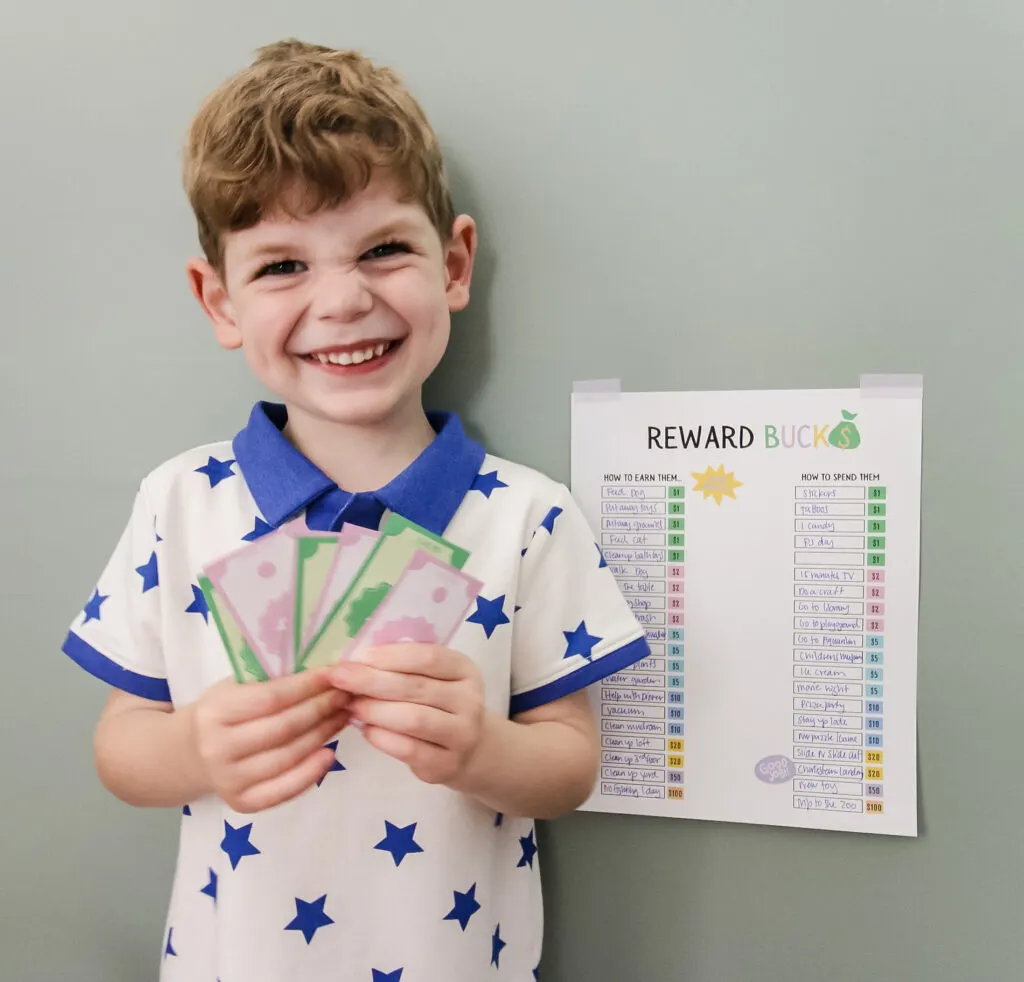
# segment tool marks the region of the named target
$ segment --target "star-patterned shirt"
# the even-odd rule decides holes
[[[387,513],[398,513],[470,551],[465,571],[484,586],[450,644],[480,667],[489,708],[510,716],[573,693],[648,655],[644,633],[619,591],[588,524],[565,487],[524,466],[486,454],[451,413],[429,416],[438,436],[407,470],[378,492],[351,494],[340,489],[285,439],[285,407],[260,402],[234,440],[186,451],[152,471],[139,487],[127,526],[62,646],[72,659],[105,682],[142,697],[185,706],[231,671],[196,577],[204,565],[300,515],[314,529],[338,529],[344,522],[376,527]],[[236,814],[214,795],[191,802],[182,809],[178,858],[159,957],[161,981],[260,982],[477,982],[489,978],[526,982],[536,979],[542,944],[542,898],[534,822],[495,813],[469,797],[419,781],[401,764],[371,748],[352,727],[330,742],[336,761],[318,785],[294,800],[254,815]]]

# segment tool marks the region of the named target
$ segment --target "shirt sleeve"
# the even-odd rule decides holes
[[[559,485],[558,494],[527,545],[521,563],[512,642],[511,715],[522,712],[573,693],[650,655],[645,633],[624,598],[587,521],[566,487]]]
[[[136,494],[129,520],[103,570],[91,596],[71,625],[61,649],[86,671],[111,685],[144,698],[160,701],[170,701],[161,637],[161,599],[159,558],[160,542],[156,532],[154,514],[142,485]]]

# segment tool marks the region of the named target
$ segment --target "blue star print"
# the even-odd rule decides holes
[[[596,542],[595,545],[599,555],[599,568],[607,568],[607,563],[600,547]]]
[[[136,567],[136,571],[142,578],[142,592],[144,593],[153,588],[159,585],[159,577],[157,556],[154,550],[147,562],[141,566]]]
[[[209,881],[199,892],[212,898],[215,903],[217,899],[217,892],[218,878],[217,874],[212,868],[208,868],[209,874]]]
[[[532,970],[535,982],[539,982],[539,965]]]
[[[589,634],[584,621],[582,621],[574,631],[562,631],[568,644],[563,658],[568,658],[574,655],[580,655],[590,661],[593,647],[603,639],[601,637]]]
[[[501,488],[506,488],[509,486],[501,481],[498,476],[497,471],[493,471],[486,474],[478,474],[474,479],[470,489],[480,491],[485,497],[489,498],[494,490]]]
[[[453,890],[454,900],[454,905],[451,911],[445,916],[444,920],[454,920],[458,921],[463,931],[465,931],[471,918],[481,907],[475,896],[476,886],[475,882],[466,893]]]
[[[91,619],[100,620],[101,614],[101,607],[104,601],[108,599],[110,595],[103,595],[96,589],[92,597],[86,604],[84,608],[85,618],[83,623],[88,623]]]
[[[488,600],[481,595],[476,598],[477,610],[467,618],[467,622],[481,625],[487,637],[491,637],[495,629],[500,625],[509,623],[509,619],[502,609],[505,601],[505,595],[501,595],[493,600]]]
[[[295,897],[296,915],[284,929],[301,931],[308,945],[313,938],[317,930],[334,923],[333,919],[324,912],[324,907],[326,900],[326,893],[311,903]]]
[[[403,827],[398,827],[385,820],[386,832],[385,838],[376,844],[374,848],[391,854],[396,868],[409,854],[424,852],[423,848],[414,840],[416,823]]]
[[[494,827],[501,827],[503,824],[504,814],[501,812],[497,812],[495,816],[494,823]]]
[[[194,613],[202,615],[204,622],[208,622],[208,617],[209,609],[204,595],[199,586],[193,584],[191,587],[193,595],[193,601],[186,609],[186,613]]]
[[[542,522],[540,527],[544,528],[551,534],[553,534],[555,521],[563,511],[560,507],[554,506],[549,511]]]
[[[274,529],[272,526],[256,515],[253,529],[242,537],[243,541],[253,542]]]
[[[196,472],[205,474],[209,480],[211,489],[215,487],[222,481],[229,477],[234,476],[232,465],[236,462],[232,459],[221,461],[210,455],[207,464],[195,469]]]
[[[329,769],[317,782],[317,786],[320,786],[328,774],[337,771],[343,771],[346,769],[335,756]],[[330,749],[336,753],[339,741],[335,740],[325,745],[326,749]]]
[[[177,953],[173,946],[173,932],[174,928],[170,927],[168,930],[168,935],[164,955],[165,957],[170,956],[177,956]]]
[[[500,924],[497,924],[492,938],[492,949],[491,964],[500,969],[499,961],[501,952],[507,943],[500,938]]]
[[[532,869],[534,858],[537,852],[537,847],[534,837],[534,831],[532,828],[529,835],[518,839],[522,852],[522,856],[517,864],[517,868],[528,866]]]
[[[230,858],[232,869],[237,868],[239,861],[246,856],[256,855],[262,852],[249,841],[252,828],[252,823],[236,828],[225,820],[225,834],[220,847]]]
[[[187,804],[182,807],[182,814],[185,816],[191,816],[192,812],[190,806]]]
[[[372,982],[401,982],[401,976],[404,969],[400,967],[392,972],[385,972],[375,968],[371,970],[372,972]]]

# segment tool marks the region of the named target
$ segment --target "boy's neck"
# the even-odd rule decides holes
[[[308,415],[289,406],[287,423],[284,433],[291,443],[341,488],[350,492],[374,491],[386,485],[412,463],[436,436],[419,400],[411,400],[410,404],[385,421],[373,425],[341,424]]]

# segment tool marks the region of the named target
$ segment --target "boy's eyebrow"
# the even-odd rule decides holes
[[[398,218],[381,225],[360,236],[360,239],[368,241],[372,240],[377,241],[394,238],[417,235],[421,230],[417,223],[410,219]]]
[[[292,243],[288,243],[282,242],[274,242],[262,243],[245,250],[244,255],[245,261],[254,261],[289,253],[294,251],[297,247]]]

